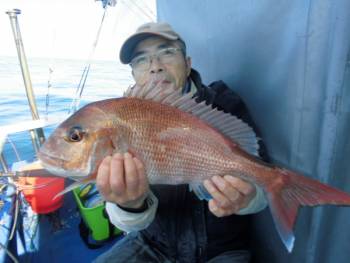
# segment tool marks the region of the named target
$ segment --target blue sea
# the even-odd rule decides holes
[[[28,64],[33,88],[36,99],[37,107],[41,118],[61,116],[67,116],[71,103],[75,96],[76,90],[88,61],[78,60],[34,58],[28,58]],[[25,120],[31,120],[32,118],[29,107],[20,66],[19,62],[17,57],[0,57],[0,126],[18,123]],[[133,83],[131,72],[128,66],[120,64],[116,61],[91,61],[90,69],[80,103],[79,107],[93,101],[122,96],[123,92]],[[4,156],[10,167],[12,163],[21,160],[26,160],[31,161],[35,155],[31,145],[29,133],[25,132],[21,132],[9,136],[4,148]],[[45,129],[45,137],[51,133],[54,127],[49,127]]]

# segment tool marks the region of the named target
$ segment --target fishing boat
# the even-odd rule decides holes
[[[93,57],[107,16],[107,9],[115,7],[116,1],[115,0],[101,1],[103,9],[101,22],[98,26],[97,32],[87,60],[82,70],[79,83],[75,83],[76,89],[68,109],[53,109],[54,118],[48,111],[49,98],[51,84],[49,75],[46,99],[46,112],[39,117],[38,103],[36,95],[38,91],[32,86],[29,64],[26,57],[20,27],[21,9],[11,9],[3,13],[10,18],[8,27],[12,29],[18,56],[18,64],[21,70],[24,83],[23,93],[17,94],[22,98],[26,96],[32,120],[19,121],[1,126],[0,139],[0,160],[1,164],[0,199],[0,262],[47,262],[48,260],[56,262],[90,262],[123,237],[124,233],[110,224],[105,212],[103,202],[94,185],[89,184],[63,196],[54,198],[69,182],[36,169],[32,170],[24,177],[19,170],[36,160],[36,154],[41,145],[56,126],[68,116],[67,112],[73,113],[84,99],[82,95],[92,64],[96,69],[96,63],[101,63],[100,68],[105,71],[104,62],[95,62]],[[151,11],[142,11],[141,5],[136,2],[125,3],[124,9],[129,8],[131,14],[144,14],[145,22],[154,19]],[[104,95],[112,93],[120,96],[124,90],[108,92],[108,86],[104,91]],[[100,7],[100,3],[96,3],[96,13]],[[139,19],[138,23],[142,23],[144,19]],[[50,75],[54,69],[49,68]],[[9,66],[13,60],[8,60]],[[26,100],[20,100],[21,104]],[[17,147],[19,143],[23,147]],[[67,78],[71,78],[68,73]]]
[[[175,1],[157,0],[157,20],[169,22],[187,43],[188,53],[192,58],[194,68],[200,71],[205,84],[217,80],[223,80],[243,98],[259,128],[273,163],[279,164],[344,190],[350,192],[349,136],[350,124],[350,65],[349,60],[350,34],[348,28],[350,21],[350,2],[345,0],[333,1],[275,1],[271,0],[235,1]],[[17,213],[19,200],[16,188],[6,187],[1,210],[1,259],[6,262],[11,260],[39,262],[54,261],[82,262],[90,261],[123,237],[123,233],[108,225],[108,237],[99,242],[91,236],[91,229],[84,230],[84,207],[79,202],[82,192],[72,192],[64,196],[60,208],[47,214],[37,214],[29,208],[23,213]],[[347,227],[350,216],[350,208],[325,206],[317,208],[302,208],[295,226],[296,241],[293,253],[288,253],[280,241],[268,209],[253,216],[252,235],[253,262],[340,262],[345,263],[349,261],[347,252],[350,245],[350,231]],[[44,128],[52,123],[35,121],[27,125],[28,130]],[[11,165],[5,163],[7,157],[2,154],[1,159],[4,173]],[[29,222],[34,222],[33,227],[22,228]],[[35,141],[40,141],[40,131],[38,137]]]

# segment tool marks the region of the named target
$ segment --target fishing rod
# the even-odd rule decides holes
[[[43,169],[34,169],[36,170],[24,171],[14,171],[0,172],[0,178],[3,177],[57,177],[56,175],[52,174],[50,174],[47,170]]]
[[[71,103],[68,113],[69,114],[76,112],[79,106],[81,98],[82,98],[82,94],[84,90],[88,75],[90,71],[92,61],[97,45],[98,44],[104,23],[107,11],[107,7],[110,5],[111,6],[115,5],[114,1],[112,0],[103,0],[103,5],[104,11],[102,17],[96,36],[94,43],[93,41],[93,46],[87,61],[81,77],[78,85],[76,89],[75,95]]]

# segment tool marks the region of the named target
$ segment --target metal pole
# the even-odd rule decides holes
[[[7,162],[6,162],[4,157],[2,152],[0,155],[0,163],[4,172],[6,173],[9,172]]]
[[[17,15],[22,13],[19,9],[13,9],[6,12],[9,16],[12,28],[17,49],[18,57],[20,62],[22,74],[24,81],[27,96],[32,116],[33,119],[36,120],[40,118],[38,113],[31,81],[27,61],[25,54],[22,40],[19,26],[17,18]],[[45,140],[44,133],[42,128],[39,128],[34,131],[31,131],[31,135],[35,151],[38,152],[40,146]]]

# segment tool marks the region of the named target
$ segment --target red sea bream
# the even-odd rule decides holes
[[[302,205],[311,206],[325,204],[350,205],[350,196],[346,193],[304,176],[263,162],[256,157],[258,149],[257,138],[250,127],[235,117],[212,108],[204,103],[196,103],[191,95],[181,96],[178,91],[170,90],[165,91],[158,88],[143,90],[136,88],[128,90],[126,97],[95,102],[87,105],[72,115],[59,126],[41,148],[39,158],[46,169],[59,176],[71,178],[81,182],[91,180],[103,158],[116,152],[129,152],[144,163],[149,182],[153,184],[188,184],[200,199],[207,199],[207,194],[202,186],[202,181],[216,175],[225,175],[229,174],[259,185],[264,191],[279,234],[288,250],[292,250],[294,242],[293,227],[297,214],[298,207]]]

